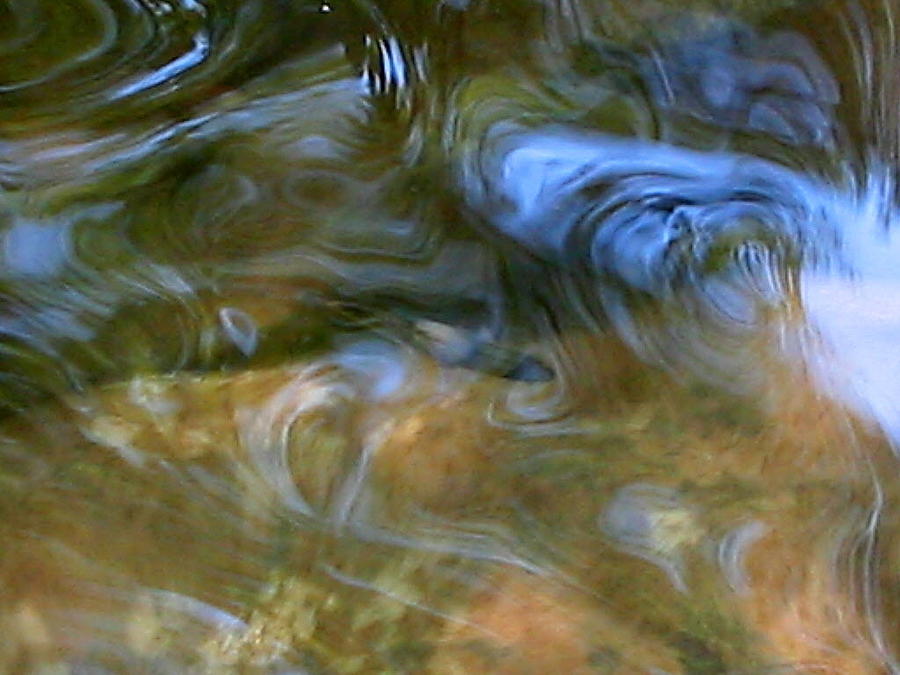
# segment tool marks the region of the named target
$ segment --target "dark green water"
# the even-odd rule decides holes
[[[859,674],[900,672],[900,520],[898,492],[900,289],[895,179],[898,157],[896,3],[783,0],[382,0],[0,0],[0,633],[0,673],[374,673]]]

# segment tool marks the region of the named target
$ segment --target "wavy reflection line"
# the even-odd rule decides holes
[[[0,93],[10,93],[45,83],[86,62],[93,60],[107,52],[114,44],[119,34],[118,26],[114,12],[109,8],[104,0],[81,0],[87,1],[100,19],[102,26],[102,38],[96,46],[89,50],[78,55],[73,59],[50,68],[41,77],[14,84],[0,84]],[[18,40],[11,40],[2,45],[7,52],[20,51],[28,40],[28,34],[20,36]],[[37,33],[43,32],[47,27],[34,28]]]
[[[314,518],[319,515],[310,503],[301,493],[295,482],[290,456],[290,435],[293,427],[303,415],[333,404],[338,399],[352,400],[354,392],[320,364],[314,363],[308,366],[293,370],[291,380],[258,407],[242,407],[235,410],[234,419],[241,443],[263,480],[274,490],[286,507],[304,516]]]
[[[131,96],[174,79],[205,61],[210,54],[210,37],[204,32],[194,36],[192,49],[149,75],[129,84],[123,86],[109,94],[110,101],[114,101]]]

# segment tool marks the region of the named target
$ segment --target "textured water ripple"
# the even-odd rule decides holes
[[[891,378],[895,289],[893,8],[862,4],[715,3],[553,1],[515,4],[483,1],[23,2],[0,5],[0,406],[0,495],[1,667],[176,671],[355,672],[894,672],[897,645],[896,386]]]

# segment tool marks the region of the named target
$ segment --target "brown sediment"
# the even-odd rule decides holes
[[[501,674],[563,672],[575,674],[589,674],[589,644],[585,634],[587,621],[590,615],[586,608],[570,602],[550,584],[513,573],[508,578],[495,580],[496,586],[475,598],[457,622],[451,622],[441,640],[441,644],[428,670],[434,673],[460,673],[489,672]]]
[[[882,673],[860,603],[833,564],[836,554],[849,555],[837,527],[853,532],[872,500],[872,479],[892,467],[892,457],[878,438],[868,436],[845,410],[819,394],[804,376],[775,366],[766,395],[751,399],[681,384],[619,352],[611,340],[595,357],[610,357],[599,383],[584,385],[574,424],[589,449],[561,473],[521,474],[516,461],[568,448],[569,436],[532,438],[490,423],[486,411],[510,383],[477,375],[455,377],[422,359],[413,382],[394,396],[377,402],[365,401],[334,365],[307,364],[234,373],[146,377],[103,387],[72,399],[52,416],[82,431],[96,451],[166,458],[187,464],[218,459],[247,467],[266,439],[246,435],[255,420],[287,433],[289,479],[316,510],[325,514],[347,477],[369,451],[372,471],[366,488],[383,497],[388,521],[411,505],[453,515],[514,500],[559,536],[560,574],[534,575],[514,568],[482,577],[484,586],[452,602],[428,662],[429,673],[639,672],[653,667],[674,674],[736,666],[754,653],[753,664],[788,665],[799,672]],[[343,636],[337,626],[363,614],[344,604],[340,611],[325,611],[348,592],[298,573],[283,582],[286,593],[251,610],[245,635],[224,637],[217,648],[223,664],[276,657],[286,643],[292,649],[318,648],[335,659]],[[687,592],[678,590],[658,566],[611,546],[597,520],[617,490],[639,481],[684,495],[684,502],[652,516],[649,545],[657,555],[681,559]],[[123,531],[115,546],[86,518],[76,538],[126,567],[146,551],[141,538],[163,515],[150,508],[136,508]],[[730,590],[708,554],[722,536],[751,518],[764,528],[743,553],[744,588]],[[38,600],[24,598],[7,604],[13,614],[24,601],[24,627],[45,625]],[[132,638],[146,648],[155,623],[137,616]],[[371,661],[347,655],[347,672],[365,672]],[[45,644],[48,631],[32,630],[31,648]],[[301,613],[298,593],[317,606]],[[316,637],[303,625],[316,613]],[[574,350],[589,354],[589,339]],[[174,556],[175,544],[160,550]],[[365,641],[366,629],[351,639]],[[614,401],[616,388],[628,393]]]
[[[377,450],[374,461],[374,477],[396,498],[408,500],[433,508],[456,507],[464,505],[478,494],[486,491],[486,484],[497,490],[501,487],[490,480],[503,434],[496,428],[491,426],[486,418],[493,388],[482,383],[430,397],[409,412],[400,414],[391,431]]]
[[[677,656],[666,645],[640,634],[637,627],[607,615],[602,608],[576,591],[550,579],[517,570],[507,570],[488,580],[486,589],[475,594],[464,611],[447,624],[426,672],[450,675],[480,672],[507,675],[549,673],[623,673],[655,668],[670,672],[679,672]]]
[[[779,522],[778,528],[753,545],[746,562],[750,590],[737,601],[748,625],[764,635],[771,649],[775,662],[788,665],[799,673],[826,673],[856,675],[887,673],[888,668],[875,648],[859,604],[860,600],[848,595],[852,590],[841,586],[833,565],[834,559],[828,550],[822,550],[829,542],[819,542],[800,531],[806,523],[795,522],[795,532],[785,532],[785,522]]]
[[[364,408],[341,388],[340,374],[312,373],[304,366],[263,369],[234,374],[139,377],[125,383],[98,388],[85,397],[74,397],[68,402],[76,423],[90,440],[115,450],[169,457],[184,461],[214,456],[245,462],[259,439],[245,437],[255,421],[263,416],[272,427],[288,431],[289,455],[299,488],[320,504],[327,499],[329,486],[353,461],[358,461],[366,443],[375,442],[372,452],[373,477],[394,501],[412,501],[430,507],[463,506],[479,489],[479,483],[489,475],[502,433],[488,422],[487,411],[500,386],[491,378],[472,378],[464,384],[440,383],[438,369],[420,362],[420,389]]]

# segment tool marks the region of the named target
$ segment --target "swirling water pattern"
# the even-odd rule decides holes
[[[895,375],[897,96],[892,2],[534,0],[520,3],[485,0],[0,0],[0,623],[3,672],[900,673],[897,481],[900,399]]]

